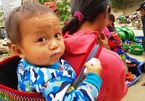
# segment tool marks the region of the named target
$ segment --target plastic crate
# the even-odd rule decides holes
[[[128,88],[129,87],[135,84],[140,78],[141,77],[143,68],[144,68],[145,62],[141,62],[137,60],[136,59],[129,56],[125,53],[126,57],[126,59],[131,60],[129,61],[133,62],[137,64],[136,68],[135,68],[133,73],[136,77],[133,81],[127,84]]]

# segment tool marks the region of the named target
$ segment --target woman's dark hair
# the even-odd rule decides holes
[[[115,21],[115,16],[113,14],[109,14],[108,17],[109,21],[112,21],[111,25],[109,25],[107,26],[110,32],[114,32],[116,30],[115,27],[114,23]]]
[[[64,27],[62,30],[63,34],[66,34],[64,33],[69,32],[69,34],[72,34],[78,30],[83,23],[83,22],[87,21],[91,22],[95,21],[96,17],[101,14],[101,13],[106,11],[106,8],[108,4],[109,6],[109,1],[107,0],[72,0],[71,11],[73,17],[72,18],[70,22],[66,25]],[[78,11],[83,15],[83,19],[81,22],[76,15],[75,17],[74,15],[76,11]]]
[[[113,14],[109,14],[108,18],[110,22],[111,20],[112,22],[113,26],[115,21],[115,16]]]

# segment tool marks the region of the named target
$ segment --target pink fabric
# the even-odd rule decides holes
[[[127,91],[127,87],[125,84],[125,65],[117,54],[109,50],[103,48],[100,54],[99,59],[101,61],[103,69],[103,71],[101,75],[103,82],[98,99],[96,100],[99,101],[120,101],[125,95]],[[63,58],[67,60],[72,66],[76,72],[77,75],[77,77],[81,69],[80,64],[82,64],[83,59],[86,57],[87,52],[92,45],[92,43],[96,42],[96,36],[98,33],[94,33],[80,31],[72,35],[67,35],[64,37],[65,39],[66,50],[64,55]]]
[[[108,28],[106,26],[103,31],[108,39],[110,39],[111,34]]]

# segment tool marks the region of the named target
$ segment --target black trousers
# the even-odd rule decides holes
[[[142,40],[142,44],[145,52],[145,16],[142,17],[143,30],[143,35],[144,35]]]

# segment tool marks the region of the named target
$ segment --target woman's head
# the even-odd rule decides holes
[[[86,21],[91,22],[89,23],[93,23],[99,15],[105,12],[107,11],[105,10],[109,10],[106,12],[111,12],[109,4],[108,0],[74,0],[72,1],[71,12],[73,17],[69,24],[68,25],[64,27],[63,31],[64,33],[68,31],[71,33],[69,34],[71,34],[78,30],[82,24]],[[77,14],[76,16],[76,12],[80,12],[80,14]],[[80,21],[80,15],[82,19]]]
[[[138,11],[140,11],[141,16],[145,16],[145,2],[142,2],[137,10]]]

